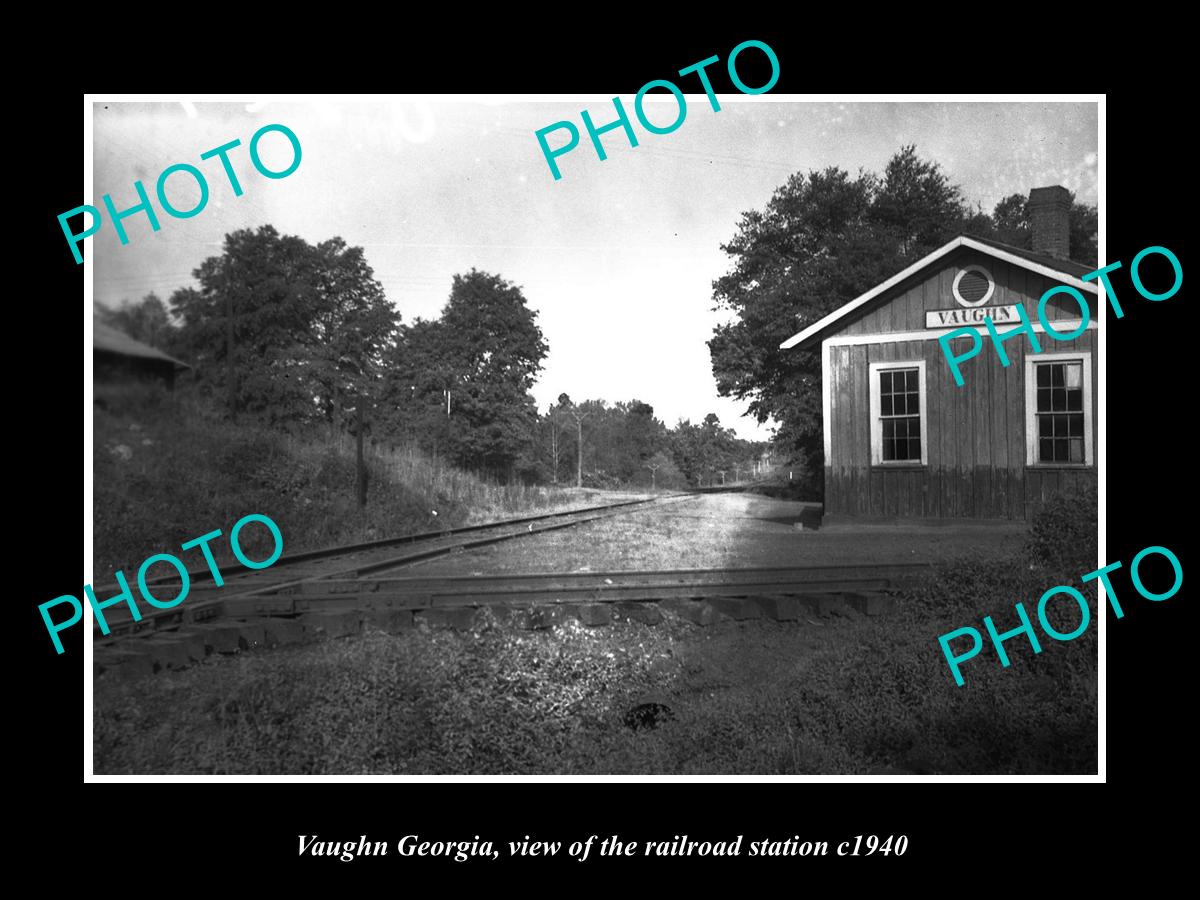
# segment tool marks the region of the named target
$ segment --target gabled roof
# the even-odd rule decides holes
[[[1055,271],[1059,271],[1079,278],[1094,271],[1094,268],[1073,261],[1061,259],[1044,254],[1035,253],[1031,250],[1020,248],[986,238],[971,235],[971,240],[987,245],[993,249],[1019,256],[1030,262]]]
[[[839,321],[923,269],[961,247],[966,247],[1098,296],[1097,283],[1081,281],[1081,276],[1094,270],[1080,264],[1047,256],[994,241],[972,236],[960,235],[941,247],[875,287],[814,323],[780,344],[780,349],[787,349],[812,342]]]
[[[173,363],[176,369],[188,369],[190,366],[146,344],[136,340],[125,333],[96,321],[94,324],[93,349],[129,356],[158,360]]]

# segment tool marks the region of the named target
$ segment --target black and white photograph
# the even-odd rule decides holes
[[[94,778],[537,776],[743,776],[871,781],[1040,776],[1101,780],[1100,624],[1112,601],[1088,575],[1101,568],[1106,367],[1100,329],[1121,326],[1105,279],[1102,96],[812,97],[769,90],[773,54],[749,45],[734,65],[677,75],[635,95],[299,95],[231,97],[89,95],[91,168],[86,205],[61,218],[63,258],[77,260],[88,290],[85,422],[90,590],[42,608],[47,646],[86,633],[87,768]],[[1127,309],[1170,289],[1174,256],[1155,252],[1110,274]],[[1161,555],[1140,562],[1147,591],[1169,591],[1172,562]],[[1139,603],[1125,580],[1120,602]]]

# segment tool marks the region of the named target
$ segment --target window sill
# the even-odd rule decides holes
[[[918,463],[899,462],[893,463],[887,462],[871,463],[871,468],[883,470],[923,470],[928,469],[928,464]]]
[[[1026,469],[1037,470],[1082,470],[1094,468],[1094,463],[1036,463],[1034,464],[1026,464]]]

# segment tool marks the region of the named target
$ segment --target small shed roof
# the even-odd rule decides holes
[[[177,370],[191,368],[189,365],[166,354],[161,351],[131,337],[123,332],[97,321],[94,322],[93,349],[123,355],[169,362],[173,364]]]
[[[780,350],[799,346],[803,349],[813,344],[843,318],[948,254],[961,247],[967,247],[1069,285],[1087,293],[1099,294],[1095,281],[1083,282],[1081,277],[1094,271],[1088,267],[1071,261],[1047,256],[998,242],[972,236],[960,235],[902,271],[824,317],[780,344]]]

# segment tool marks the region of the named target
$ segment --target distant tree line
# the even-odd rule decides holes
[[[700,426],[683,419],[670,429],[655,416],[653,406],[636,399],[610,405],[603,400],[574,401],[564,392],[539,420],[539,438],[533,460],[535,477],[538,481],[600,487],[634,485],[667,488],[723,484],[765,475],[770,451],[768,443],[739,439],[731,429],[723,428],[715,414],[708,414]]]
[[[474,270],[454,276],[448,299],[439,318],[403,323],[359,249],[336,237],[315,245],[267,226],[227,234],[221,255],[207,258],[193,273],[198,285],[176,290],[165,303],[154,294],[115,309],[96,308],[103,321],[194,366],[194,388],[235,419],[241,416],[293,431],[354,431],[360,406],[372,440],[414,443],[463,467],[502,479],[603,487],[654,485],[662,488],[729,483],[761,470],[767,445],[740,440],[711,413],[700,425],[683,420],[670,429],[655,417],[653,407],[637,399],[610,405],[599,399],[575,402],[565,394],[540,413],[531,392],[549,347],[520,289],[497,275]]]

